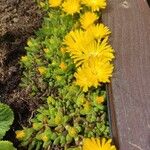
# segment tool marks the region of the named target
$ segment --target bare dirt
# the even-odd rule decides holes
[[[30,98],[27,93],[23,90],[19,88],[20,79],[21,79],[22,70],[20,69],[19,60],[22,55],[25,55],[25,52],[24,47],[26,46],[26,42],[29,37],[34,36],[34,31],[38,29],[41,25],[43,14],[36,4],[31,0],[0,0],[0,101],[9,104],[10,106],[13,110],[15,114],[15,120],[12,129],[6,137],[14,142],[15,142],[13,136],[15,136],[13,131],[17,129],[27,122],[31,113],[38,106],[34,102],[30,100]]]

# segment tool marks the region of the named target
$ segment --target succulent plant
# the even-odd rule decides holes
[[[61,98],[57,97],[56,99],[50,95],[47,99],[47,105],[43,106],[37,110],[37,114],[32,120],[32,128],[25,128],[21,131],[16,132],[23,132],[23,137],[18,137],[19,140],[23,141],[23,146],[25,142],[27,146],[30,142],[28,141],[35,141],[34,146],[39,145],[39,141],[45,149],[49,146],[59,145],[69,147],[70,145],[75,146],[81,146],[80,140],[81,141],[83,137],[95,137],[102,136],[109,137],[109,124],[107,123],[106,108],[103,104],[99,104],[99,102],[95,101],[96,91],[94,94],[88,95],[88,101],[87,99],[87,95],[85,94],[76,86],[72,85],[60,90],[61,94],[66,96]],[[102,91],[99,95],[104,93]]]
[[[106,96],[106,92],[105,87],[101,86],[90,87],[87,91],[83,91],[81,87],[76,84],[74,75],[78,68],[73,59],[74,55],[70,56],[67,50],[67,46],[64,44],[63,40],[65,37],[71,30],[80,28],[79,20],[80,16],[79,14],[71,15],[66,15],[61,9],[49,8],[48,3],[44,3],[43,0],[40,4],[48,13],[44,20],[43,27],[36,32],[37,37],[29,39],[28,43],[26,48],[27,54],[21,58],[21,64],[24,70],[21,86],[26,88],[31,89],[31,96],[41,95],[37,99],[41,100],[42,98],[44,104],[38,109],[35,115],[32,120],[32,127],[24,127],[23,130],[16,131],[16,136],[21,142],[21,146],[27,146],[29,150],[52,149],[57,146],[61,149],[70,150],[80,150],[82,146],[82,140],[85,136],[86,138],[95,137],[109,137],[109,125],[107,115]],[[86,11],[88,9],[85,7],[82,11]],[[81,51],[80,54],[85,53]],[[77,58],[74,59],[78,62]],[[74,41],[74,38],[70,39]],[[83,48],[81,44],[81,49]],[[80,38],[79,41],[80,44]]]

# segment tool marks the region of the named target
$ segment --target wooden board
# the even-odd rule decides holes
[[[146,0],[108,0],[108,5],[107,10],[103,12],[103,22],[111,28],[112,32],[111,42],[116,52],[115,69],[114,76],[112,80],[112,87],[111,105],[114,106],[114,110],[113,115],[115,114],[116,118],[116,123],[118,135],[114,134],[115,140],[119,142],[119,150],[150,150],[150,9],[148,5]]]

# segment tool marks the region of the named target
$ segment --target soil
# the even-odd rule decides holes
[[[35,104],[33,100],[30,100],[30,96],[23,90],[19,88],[19,84],[21,79],[22,70],[20,69],[19,60],[22,55],[25,55],[25,52],[24,47],[26,46],[26,42],[29,37],[34,36],[34,31],[38,29],[41,25],[43,16],[43,13],[33,1],[34,0],[0,0],[0,101],[6,103],[12,108],[14,112],[16,117],[15,118],[14,124],[8,135],[6,135],[6,139],[8,139],[12,141],[16,144],[15,136],[14,131],[17,129],[21,128],[22,125],[26,124],[27,121],[38,104]]]

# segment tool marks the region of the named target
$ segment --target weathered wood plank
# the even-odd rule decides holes
[[[118,129],[119,145],[119,150],[150,150],[150,8],[149,8],[146,0],[108,0],[108,6],[107,10],[103,14],[103,21],[110,27],[112,31],[112,35],[111,42],[113,46],[116,51],[116,57],[115,66],[116,68],[112,82],[112,86],[113,100],[116,116],[116,124]]]

